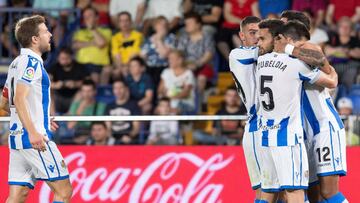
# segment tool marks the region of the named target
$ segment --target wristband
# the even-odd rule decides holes
[[[294,45],[288,44],[285,46],[285,48],[284,52],[289,55],[292,55],[293,51],[295,47]]]

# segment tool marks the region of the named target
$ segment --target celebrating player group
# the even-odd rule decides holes
[[[333,67],[329,64],[320,48],[308,42],[310,38],[309,29],[311,20],[299,11],[284,11],[280,20],[271,19],[261,20],[253,16],[244,18],[240,26],[240,38],[244,45],[232,50],[229,57],[230,69],[238,89],[239,94],[249,113],[249,119],[245,128],[243,145],[248,171],[252,186],[256,193],[255,203],[279,202],[302,203],[306,202],[323,203],[341,203],[348,202],[344,196],[339,190],[339,177],[346,175],[346,159],[344,126],[334,106],[327,89],[337,87],[337,75]]]

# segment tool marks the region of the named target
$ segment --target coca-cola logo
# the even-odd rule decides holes
[[[111,171],[104,166],[100,166],[91,172],[85,167],[86,163],[86,154],[82,152],[75,152],[65,157],[65,162],[69,165],[75,165],[75,167],[70,173],[70,177],[73,187],[73,197],[81,200],[84,202],[119,202],[142,203],[148,202],[165,203],[171,202],[184,203],[190,202],[201,203],[222,203],[221,194],[224,188],[224,184],[213,180],[214,175],[224,169],[234,160],[235,156],[232,155],[226,158],[222,153],[215,153],[206,160],[192,153],[187,152],[177,153],[172,152],[161,155],[145,167],[124,168],[120,166]],[[50,189],[46,184],[42,184],[39,195],[39,203],[50,203]],[[189,165],[195,170],[185,171],[184,165]],[[186,173],[189,177],[180,177]]]

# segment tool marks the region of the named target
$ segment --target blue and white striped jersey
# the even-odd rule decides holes
[[[30,90],[27,99],[29,114],[32,121],[37,131],[45,136],[52,138],[52,134],[50,131],[50,121],[49,117],[50,101],[50,81],[47,73],[43,66],[43,62],[42,58],[29,48],[22,48],[20,54],[9,66],[7,78],[5,86],[7,87],[9,94],[10,116],[10,126],[9,147],[12,149],[27,149],[32,147],[29,141],[29,136],[27,131],[23,126],[18,115],[14,104],[14,100],[17,84],[22,83],[30,86]]]
[[[262,130],[262,146],[291,146],[304,142],[302,107],[301,100],[303,84],[303,80],[312,83],[316,82],[319,77],[320,73],[317,69],[312,70],[303,62],[286,54],[272,52],[259,57],[255,75],[256,78],[257,96],[260,106],[258,112],[261,124],[260,130]]]
[[[306,124],[304,128],[307,136],[314,136],[322,132],[328,132],[331,124],[332,131],[337,131],[344,128],[344,125],[336,109],[333,104],[333,102],[328,92],[328,88],[321,87],[316,85],[312,85],[306,82],[304,85],[303,102],[304,112]]]
[[[256,60],[258,52],[258,47],[244,47],[242,46],[232,50],[229,56],[229,63],[230,69],[238,91],[239,95],[243,102],[246,108],[249,115],[249,127],[248,125],[249,132],[253,132],[258,129],[257,124],[258,119],[256,114],[255,83],[255,75],[254,75],[256,64]]]

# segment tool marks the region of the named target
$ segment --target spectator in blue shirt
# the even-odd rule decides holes
[[[139,57],[135,57],[129,60],[129,74],[126,78],[126,81],[129,87],[130,93],[130,99],[137,102],[137,104],[140,108],[143,115],[144,114],[145,115],[150,113],[152,109],[152,105],[154,94],[154,85],[152,80],[150,76],[147,74],[145,72],[146,65],[143,59]]]
[[[153,26],[154,34],[145,39],[145,41],[142,47],[141,55],[145,59],[147,66],[147,72],[152,78],[156,87],[159,83],[161,78],[160,77],[161,73],[168,65],[168,55],[171,49],[175,47],[176,37],[174,34],[168,32],[169,27],[169,23],[167,19],[163,16],[158,16],[153,22]]]

